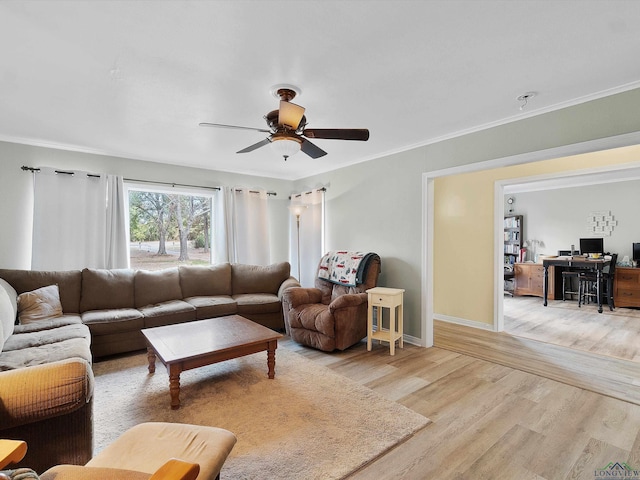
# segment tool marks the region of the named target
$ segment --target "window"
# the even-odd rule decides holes
[[[179,265],[211,264],[212,217],[213,195],[208,194],[155,190],[151,188],[129,186],[128,195],[129,207],[130,263],[132,269],[158,270]]]

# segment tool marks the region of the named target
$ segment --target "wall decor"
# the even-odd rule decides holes
[[[595,236],[610,236],[615,226],[617,226],[617,222],[614,218],[610,211],[593,211],[587,217],[587,229],[589,233]]]

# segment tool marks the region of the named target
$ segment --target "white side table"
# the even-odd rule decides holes
[[[395,355],[395,343],[398,339],[398,346],[403,349],[403,294],[405,290],[401,289],[382,287],[376,287],[365,291],[368,295],[367,347],[367,351],[371,351],[372,340],[387,341],[390,345],[390,355]],[[390,322],[389,329],[382,329],[382,308],[390,308]],[[377,310],[377,328],[375,332],[373,329],[373,312],[375,307]]]

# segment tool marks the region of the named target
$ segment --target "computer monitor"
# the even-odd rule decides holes
[[[580,238],[580,252],[582,255],[587,254],[604,254],[603,238]]]
[[[637,266],[640,266],[640,243],[633,243],[633,249],[632,251],[633,259],[637,264]]]

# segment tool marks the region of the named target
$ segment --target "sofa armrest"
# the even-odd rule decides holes
[[[345,294],[338,297],[333,300],[329,305],[329,309],[332,314],[338,309],[359,306],[367,303],[368,299],[368,294],[364,293],[359,293],[357,294]]]
[[[89,402],[93,393],[93,375],[91,367],[87,361],[79,358],[73,358],[35,366],[0,372],[0,423],[3,429],[33,423],[38,421],[63,415],[75,411]]]
[[[310,288],[294,287],[286,290],[283,294],[283,301],[287,303],[290,308],[295,308],[300,305],[322,303],[322,292],[316,288]]]
[[[278,293],[278,298],[281,300],[286,289],[297,287],[301,287],[301,285],[295,277],[291,276],[283,282],[279,288]]]

